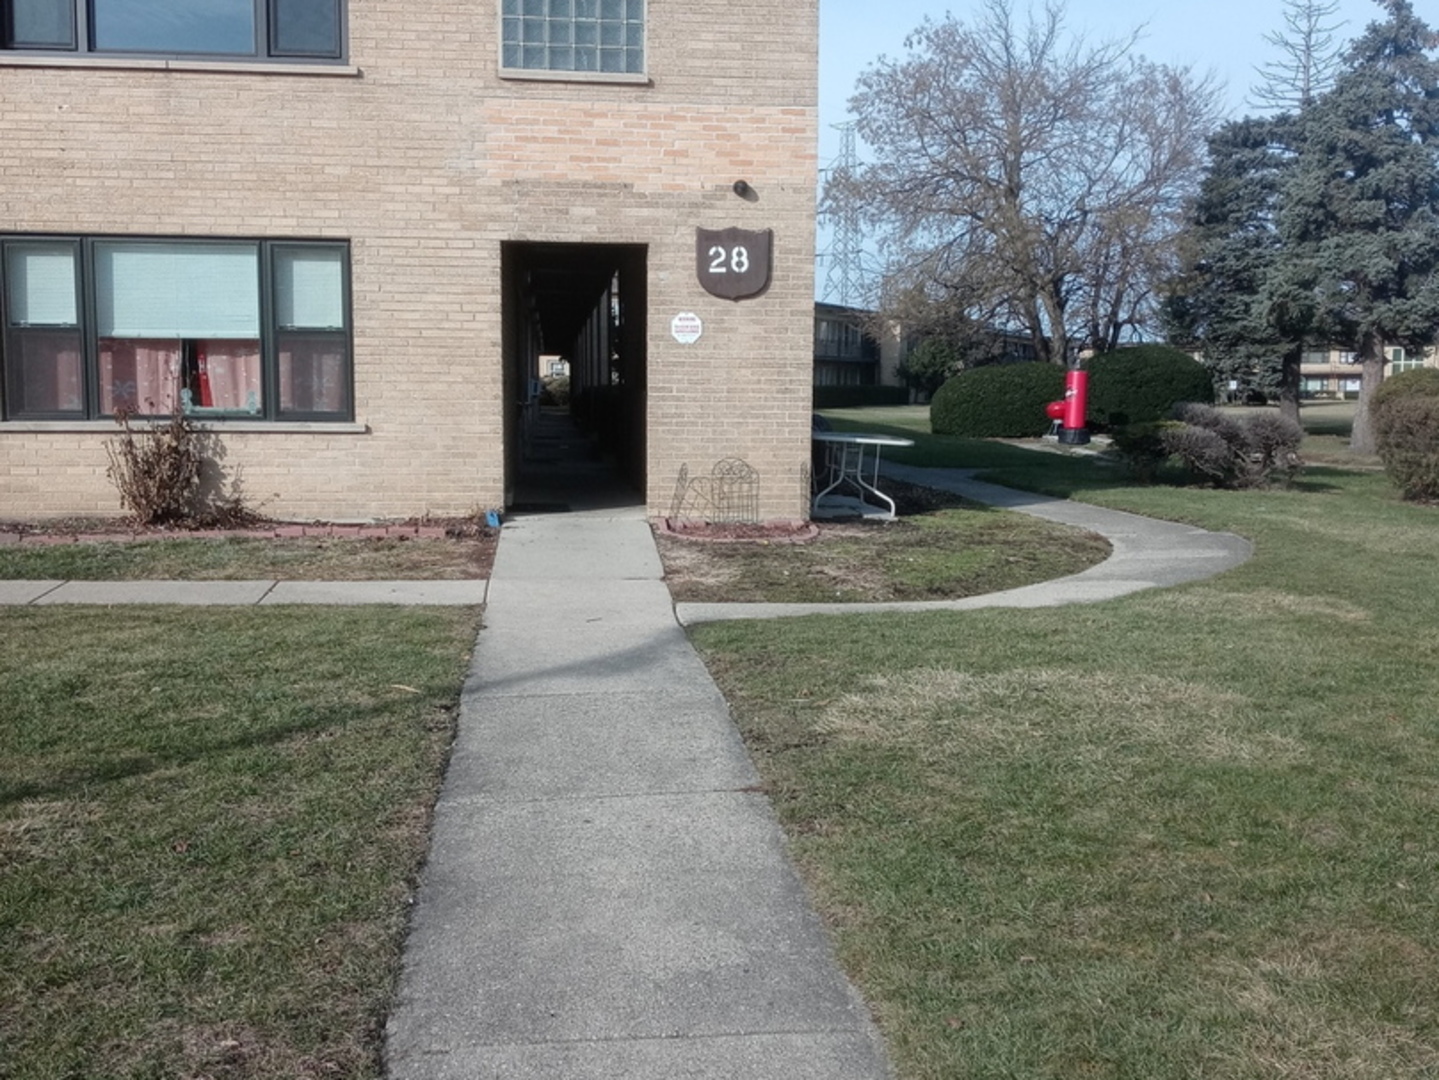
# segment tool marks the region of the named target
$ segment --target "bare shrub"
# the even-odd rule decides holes
[[[178,525],[192,528],[245,525],[259,520],[259,515],[245,504],[238,475],[228,479],[220,463],[225,449],[213,433],[202,430],[182,412],[162,421],[151,421],[136,427],[128,410],[119,410],[115,416],[121,433],[104,445],[110,462],[106,473],[119,493],[121,504],[142,525]]]
[[[1244,424],[1249,441],[1253,465],[1257,466],[1261,482],[1270,483],[1277,481],[1288,483],[1302,467],[1299,447],[1303,438],[1302,428],[1291,419],[1276,413],[1259,413],[1247,417]]]
[[[1227,479],[1233,458],[1232,448],[1220,434],[1211,429],[1190,424],[1184,424],[1178,427],[1167,429],[1161,435],[1162,442],[1169,454],[1178,458],[1191,472],[1208,479],[1217,484],[1221,484]]]
[[[1291,420],[1276,414],[1255,414],[1240,420],[1210,406],[1191,403],[1179,406],[1175,411],[1180,424],[1164,428],[1159,437],[1164,449],[1197,476],[1222,487],[1251,488],[1289,482],[1303,465],[1298,452],[1303,435],[1302,429]]]

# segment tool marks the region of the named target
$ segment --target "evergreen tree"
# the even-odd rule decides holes
[[[1278,228],[1281,193],[1294,160],[1294,118],[1283,116],[1270,119],[1247,119],[1226,123],[1209,140],[1210,165],[1192,213],[1187,243],[1187,270],[1172,286],[1164,308],[1171,341],[1198,350],[1220,386],[1233,382],[1242,392],[1256,391],[1279,398],[1283,413],[1298,420],[1299,363],[1315,308],[1282,271],[1285,249]]]
[[[1284,178],[1279,219],[1282,289],[1314,304],[1314,329],[1324,340],[1353,349],[1361,368],[1361,392],[1354,424],[1352,448],[1368,454],[1375,450],[1367,405],[1383,376],[1383,347],[1390,343],[1419,351],[1434,342],[1439,321],[1439,61],[1432,54],[1439,45],[1439,36],[1415,15],[1408,0],[1382,0],[1389,18],[1372,24],[1347,52],[1346,66],[1331,91],[1300,112],[1297,123],[1297,157]]]
[[[959,351],[948,342],[938,338],[927,338],[916,346],[899,365],[897,372],[909,388],[919,393],[923,399],[928,399],[951,377],[959,372],[963,365],[963,359]]]
[[[1344,24],[1331,22],[1339,7],[1337,0],[1285,0],[1284,22],[1285,30],[1264,35],[1265,40],[1281,52],[1279,58],[1266,63],[1256,70],[1262,80],[1252,91],[1251,103],[1258,107],[1293,113],[1310,104],[1315,98],[1329,89],[1341,65],[1341,48],[1335,44],[1334,33]]]

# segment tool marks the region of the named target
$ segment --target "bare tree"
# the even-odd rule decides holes
[[[1065,36],[1062,7],[1052,4],[1018,28],[1007,0],[987,0],[976,23],[927,21],[907,39],[903,60],[880,59],[861,76],[850,107],[874,161],[827,185],[826,205],[857,207],[878,241],[889,274],[881,306],[910,325],[956,317],[1029,333],[1039,357],[1063,364],[1080,348],[1106,349],[1153,320],[1157,284],[1171,273],[1183,206],[1202,176],[1206,134],[1218,119],[1217,92],[1209,83],[1131,55],[1133,38],[1093,45]]]
[[[1262,81],[1251,90],[1250,105],[1296,113],[1331,87],[1342,63],[1342,44],[1336,44],[1334,33],[1346,24],[1342,21],[1330,23],[1340,7],[1337,0],[1285,0],[1283,18],[1285,30],[1264,34],[1264,40],[1279,50],[1281,56],[1255,69]]]

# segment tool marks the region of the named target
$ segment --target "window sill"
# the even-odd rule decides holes
[[[159,59],[106,55],[52,55],[0,53],[0,68],[11,67],[141,70],[183,72],[333,77],[361,77],[362,73],[358,67],[348,64],[318,63],[314,64],[228,60]]]
[[[498,75],[502,80],[574,83],[595,83],[652,86],[654,81],[646,74],[578,71],[555,71],[544,69],[517,69],[501,68]]]
[[[196,428],[207,431],[222,432],[362,435],[371,432],[368,424],[357,422],[301,421],[266,421],[244,420],[220,421],[196,420]],[[41,433],[83,433],[96,432],[116,435],[120,429],[113,420],[16,420],[12,421],[0,421],[0,434]],[[142,430],[143,421],[137,421],[137,430]]]

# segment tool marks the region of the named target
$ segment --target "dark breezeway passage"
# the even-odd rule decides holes
[[[506,487],[508,508],[516,512],[544,512],[638,504],[644,500],[646,437],[646,249],[641,245],[542,243],[506,243],[502,250],[505,313]]]

